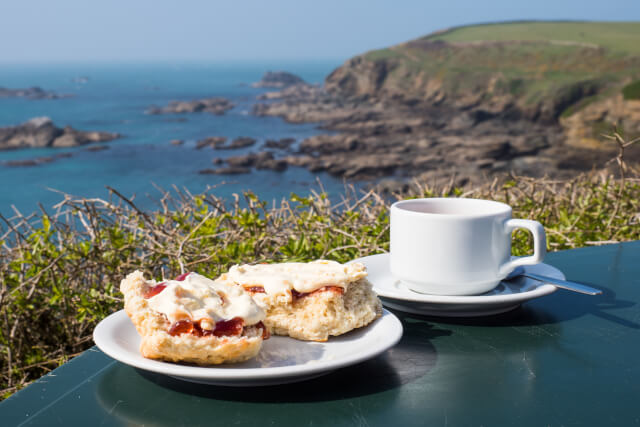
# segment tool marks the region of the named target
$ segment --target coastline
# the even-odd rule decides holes
[[[60,93],[74,93],[74,97],[54,100],[0,99],[0,127],[14,125],[38,116],[48,115],[59,126],[69,125],[77,129],[93,129],[122,134],[122,138],[101,152],[86,151],[85,147],[50,149],[40,148],[0,152],[0,163],[42,158],[70,152],[73,156],[32,167],[10,167],[0,164],[0,178],[6,185],[0,186],[0,213],[13,215],[12,204],[25,214],[37,210],[39,201],[47,208],[62,199],[48,187],[82,197],[107,197],[107,184],[130,196],[136,194],[139,201],[150,208],[158,206],[146,196],[156,199],[159,194],[154,185],[169,189],[174,185],[198,193],[214,185],[218,194],[231,199],[232,194],[251,189],[271,200],[289,196],[291,192],[305,193],[309,188],[317,188],[316,175],[305,170],[290,169],[283,172],[261,170],[248,175],[221,176],[197,174],[199,170],[215,167],[212,162],[215,157],[234,156],[252,151],[251,147],[222,153],[209,149],[196,150],[197,141],[215,135],[224,135],[231,140],[240,136],[255,137],[257,147],[264,145],[267,139],[295,138],[297,142],[318,133],[315,124],[290,125],[277,118],[258,118],[251,115],[250,110],[256,96],[268,90],[250,87],[272,64],[252,63],[239,66],[207,64],[185,65],[141,64],[125,69],[112,65],[104,67],[95,64],[55,66],[48,70],[40,66],[15,66],[0,70],[0,82],[7,87],[28,87],[33,84]],[[196,113],[183,115],[146,115],[143,111],[153,104],[164,105],[174,99],[199,99],[208,95],[228,97],[236,106],[223,116]],[[286,65],[309,81],[318,82],[336,66],[335,61],[318,64],[299,63]],[[343,190],[343,182],[326,174],[319,175],[326,190],[338,194]],[[86,83],[77,83],[71,80],[80,75],[90,77]],[[185,142],[181,145],[170,145],[175,138]]]

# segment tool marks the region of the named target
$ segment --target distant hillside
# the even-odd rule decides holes
[[[423,39],[436,40],[442,40],[450,42],[465,42],[481,40],[486,41],[547,41],[579,43],[598,46],[613,52],[640,55],[640,49],[640,22],[573,22],[569,21],[547,22],[533,22],[524,22],[501,23],[456,27],[425,36]]]
[[[415,40],[385,49],[372,51],[351,59],[326,78],[326,87],[330,92],[348,97],[447,106],[489,116],[523,118],[539,122],[562,123],[570,144],[585,146],[598,145],[600,131],[618,122],[629,134],[640,134],[640,26],[640,22],[611,23],[599,22],[515,22],[459,27],[437,32]]]
[[[570,178],[581,172],[612,167],[610,160],[617,154],[617,145],[601,135],[611,133],[615,124],[627,140],[640,136],[640,23],[544,22],[514,22],[452,28],[392,47],[368,52],[350,59],[326,78],[324,88],[298,84],[277,92],[264,94],[264,102],[254,107],[254,114],[281,117],[291,122],[321,122],[321,127],[332,132],[306,139],[299,144],[297,155],[286,158],[289,164],[308,168],[312,172],[323,171],[350,179],[388,178],[387,188],[397,188],[414,179],[429,182],[444,178],[476,183],[500,177],[509,172],[534,177]],[[640,145],[624,152],[626,161],[640,165]]]

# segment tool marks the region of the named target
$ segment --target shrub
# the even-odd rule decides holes
[[[625,100],[640,100],[640,80],[637,80],[623,87],[622,90],[623,96]]]
[[[340,203],[333,203],[325,194],[313,192],[305,197],[296,195],[271,206],[250,192],[226,202],[210,193],[193,196],[187,193],[162,194],[160,210],[144,213],[132,201],[113,189],[110,200],[66,198],[51,209],[26,217],[0,218],[0,382],[5,397],[92,345],[91,331],[101,319],[123,306],[118,283],[129,272],[139,268],[154,278],[173,277],[185,269],[214,277],[235,263],[311,260],[321,258],[344,261],[389,250],[389,199],[371,191],[362,195],[347,187]],[[546,225],[549,250],[554,250],[640,239],[639,215],[640,187],[637,180],[616,181],[608,175],[589,175],[566,181],[538,180],[519,177],[471,189],[419,186],[399,197],[463,196],[503,201],[513,206],[515,217],[535,219]],[[520,232],[514,236],[514,254],[525,254],[530,246],[528,234]]]

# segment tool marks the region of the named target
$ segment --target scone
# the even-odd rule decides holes
[[[265,317],[264,311],[254,302],[249,294],[240,288],[217,282],[195,273],[183,274],[174,279],[158,283],[153,280],[146,280],[141,271],[135,271],[122,280],[120,288],[125,298],[125,310],[141,337],[140,352],[144,357],[174,362],[186,362],[204,365],[239,362],[252,358],[259,352],[264,338],[268,338],[269,331],[262,322]]]
[[[366,278],[367,274],[363,263],[341,264],[334,261],[319,260],[309,263],[291,263],[248,265],[236,265],[218,279],[225,283],[240,286],[253,295],[254,300],[266,311],[266,318],[264,322],[273,334],[289,336],[302,340],[325,341],[331,336],[341,335],[353,329],[365,326],[381,315],[383,307]]]

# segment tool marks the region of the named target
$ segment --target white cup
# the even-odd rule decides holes
[[[458,198],[428,198],[399,201],[391,205],[390,222],[390,269],[392,274],[416,292],[441,295],[472,295],[484,293],[492,289],[516,267],[541,263],[546,253],[546,241],[544,229],[539,222],[525,219],[511,219],[512,208],[504,203],[486,200]],[[511,232],[518,228],[528,229],[533,234],[534,252],[532,256],[511,258]]]

